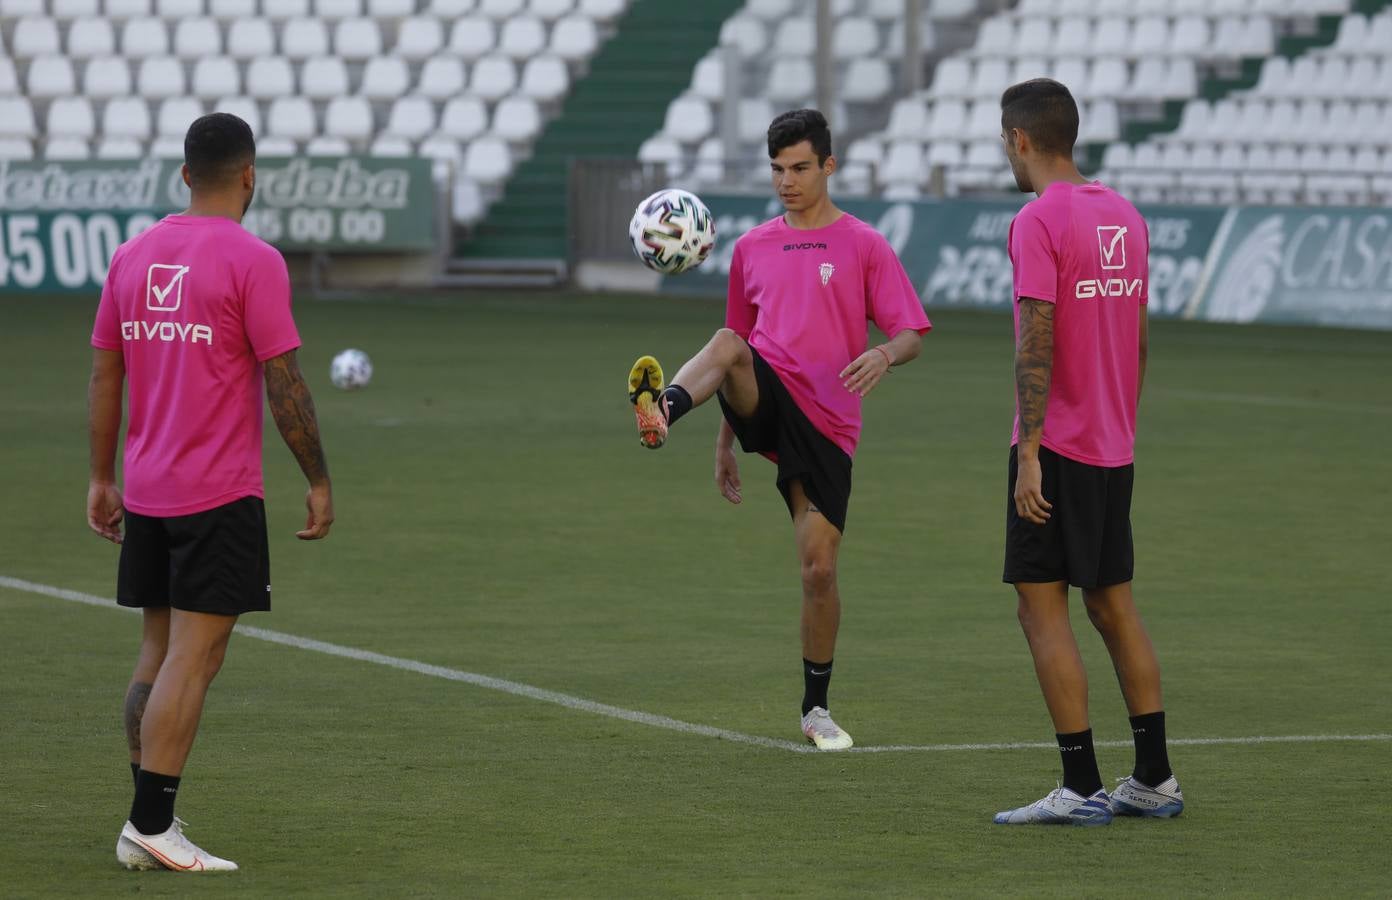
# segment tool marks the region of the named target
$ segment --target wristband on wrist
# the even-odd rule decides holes
[[[878,345],[872,348],[872,349],[881,353],[886,360],[888,368],[893,366],[893,361],[887,352],[882,347]]]

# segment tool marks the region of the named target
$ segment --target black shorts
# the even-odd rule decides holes
[[[1052,505],[1051,516],[1045,525],[1036,525],[1018,516],[1013,498],[1018,469],[1018,447],[1011,447],[1007,491],[1006,548],[1003,580],[1008,583],[1042,583],[1064,581],[1081,588],[1105,587],[1131,581],[1135,567],[1130,512],[1134,475],[1134,465],[1111,468],[1092,466],[1071,460],[1041,446],[1039,453],[1044,498]]]
[[[789,486],[794,479],[800,480],[810,501],[838,531],[844,532],[851,488],[852,458],[814,426],[798,406],[772,367],[751,347],[759,403],[752,419],[741,419],[730,407],[723,396],[717,395],[724,415],[745,452],[766,454],[777,463],[777,486],[792,513],[792,504]]]
[[[121,606],[144,608],[172,607],[184,611],[229,615],[270,610],[270,588],[268,539],[263,500],[253,495],[203,512],[177,517],[150,517],[127,511],[119,565],[117,600]]]

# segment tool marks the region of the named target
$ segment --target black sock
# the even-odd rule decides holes
[[[131,761],[130,765],[133,782],[138,784],[139,764]]]
[[[137,778],[135,796],[130,815],[131,824],[143,835],[154,835],[162,833],[173,824],[175,800],[181,777],[164,775],[141,769]]]
[[[674,384],[667,387],[659,397],[659,408],[665,409],[669,426],[693,408],[693,400],[687,391],[679,385]]]
[[[1068,734],[1056,734],[1061,754],[1064,771],[1064,786],[1086,798],[1102,788],[1102,783],[1095,756],[1092,729],[1081,732]]]
[[[1171,777],[1172,773],[1167,754],[1165,732],[1164,711],[1130,717],[1135,748],[1135,765],[1132,777],[1149,787],[1154,787]]]
[[[815,663],[804,658],[803,662],[805,690],[802,706],[802,714],[806,715],[814,706],[828,709],[827,695],[832,672],[832,660],[824,663]]]

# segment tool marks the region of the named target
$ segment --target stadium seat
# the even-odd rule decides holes
[[[334,21],[361,17],[363,13],[362,0],[313,0],[313,13],[316,17],[329,21]]]
[[[311,10],[309,0],[263,0],[263,14],[268,18],[274,21],[281,22],[297,19],[303,19],[311,15]]]
[[[516,67],[512,60],[504,56],[492,55],[478,61],[471,74],[471,89],[473,93],[490,102],[496,101],[515,91],[517,80]]]
[[[674,100],[667,109],[662,132],[675,140],[685,143],[697,143],[713,133],[715,122],[709,103],[697,97],[688,95]]]
[[[746,143],[766,140],[768,126],[775,114],[773,105],[766,97],[742,98],[737,113],[737,132],[739,140]]]
[[[449,49],[451,53],[469,61],[476,60],[493,51],[497,42],[496,27],[492,21],[479,17],[465,17],[455,22],[451,34]]]
[[[123,20],[151,16],[153,9],[150,0],[105,0],[104,11],[107,17],[118,20]]]
[[[1168,68],[1166,59],[1158,56],[1147,56],[1137,61],[1127,96],[1141,100],[1156,100],[1164,98],[1166,94]]]
[[[467,14],[476,13],[477,0],[431,0],[425,12],[443,20],[451,20]]]
[[[71,137],[57,137],[46,140],[44,147],[44,159],[59,161],[83,161],[91,158],[90,146],[85,139]]]
[[[766,21],[773,22],[783,20],[792,15],[795,9],[795,0],[750,0],[744,5],[747,12]]]
[[[224,96],[241,94],[241,77],[240,70],[235,61],[229,57],[214,56],[197,60],[194,64],[192,78],[192,91],[198,98],[209,100]]]
[[[183,136],[161,136],[152,141],[148,150],[148,155],[153,159],[184,160]],[[265,143],[258,138],[258,155],[265,155]]]
[[[59,20],[74,20],[89,17],[97,17],[100,13],[99,0],[52,0],[50,11],[52,17]],[[30,15],[44,15],[42,0],[37,2],[21,4],[18,10],[8,8],[16,4],[0,4],[0,16],[14,18]]]
[[[270,134],[258,139],[257,147],[258,153],[258,158],[292,158],[300,155],[299,144],[293,138]]]
[[[223,51],[221,31],[216,21],[210,18],[192,18],[179,21],[173,36],[173,51],[179,58],[192,60],[220,55]]]
[[[410,71],[405,59],[394,57],[377,57],[368,61],[363,70],[361,81],[361,94],[373,100],[389,100],[403,95],[410,89]],[[463,66],[456,60],[451,60],[457,65]],[[447,59],[445,56],[436,59]]]
[[[777,57],[807,57],[816,49],[815,23],[811,18],[803,17],[784,18],[775,28],[771,52]]]
[[[1098,143],[1114,141],[1120,137],[1121,127],[1119,109],[1114,101],[1097,101],[1090,105],[1081,124],[1079,138],[1079,143]]]
[[[308,99],[300,96],[278,97],[270,103],[267,114],[267,134],[302,142],[313,138],[317,133],[316,119],[313,106]]]
[[[256,14],[257,0],[209,0],[209,14],[218,20],[235,22],[239,20],[252,19]]]
[[[526,10],[528,14],[549,23],[574,12],[575,0],[529,0]]]
[[[0,0],[0,16],[8,18],[20,18],[30,16],[42,16],[46,13],[44,0]]]
[[[1129,55],[1132,42],[1132,32],[1130,19],[1125,18],[1103,18],[1096,21],[1093,36],[1093,44],[1097,49],[1096,53],[1101,56],[1118,55]]]
[[[444,45],[445,35],[441,22],[433,17],[411,17],[401,22],[398,29],[394,55],[415,62],[424,60],[437,54]]]
[[[312,57],[327,55],[330,51],[329,35],[325,23],[317,19],[305,18],[295,18],[285,22],[281,30],[281,51],[284,56],[296,62]]]
[[[970,140],[982,140],[999,136],[1001,132],[1001,120],[1000,107],[998,101],[982,100],[974,103],[970,111],[964,136]]]
[[[425,61],[421,69],[418,84],[418,93],[435,100],[445,100],[463,91],[466,83],[464,64],[459,59],[448,56],[435,56]],[[397,91],[396,96],[405,92]]]
[[[127,138],[112,138],[108,137],[100,140],[95,147],[93,158],[100,160],[135,160],[144,158],[145,153],[141,142]]]
[[[470,143],[465,153],[464,176],[484,186],[494,186],[499,184],[511,173],[513,162],[507,143],[497,138],[484,137]]]
[[[590,19],[601,22],[609,22],[618,17],[627,6],[628,0],[579,0],[578,11]]]
[[[395,136],[380,134],[370,145],[368,152],[372,157],[399,158],[410,157],[414,155],[414,149],[412,143],[407,139]]]
[[[92,18],[74,20],[69,29],[67,43],[67,54],[74,59],[83,59],[98,56],[109,56],[115,52],[115,34],[110,22],[106,19]]]
[[[94,99],[103,99],[129,96],[133,91],[133,79],[128,63],[122,56],[99,57],[88,61],[83,74],[82,85],[82,94]]]
[[[224,112],[238,117],[245,121],[252,130],[254,135],[260,135],[262,128],[262,124],[259,104],[251,98],[242,96],[220,98],[213,106],[213,111]]]
[[[519,16],[504,22],[499,38],[498,51],[503,54],[521,62],[538,54],[546,47],[547,41],[546,27],[539,19]]]
[[[568,69],[563,61],[555,57],[539,56],[528,61],[523,71],[519,90],[521,94],[543,103],[553,103],[559,101],[569,89],[570,85]]]
[[[921,140],[930,134],[928,108],[917,96],[898,100],[891,109],[889,121],[885,130],[885,136],[891,139],[906,139]]]
[[[347,67],[342,58],[332,56],[315,58],[306,61],[300,69],[300,92],[311,99],[324,101],[345,95],[349,92],[349,77]]]
[[[878,52],[880,48],[880,40],[879,29],[870,18],[853,17],[840,20],[835,23],[832,36],[832,57],[839,61],[850,61],[870,56]]]
[[[971,63],[966,58],[953,56],[944,59],[934,68],[930,93],[935,98],[964,98],[970,96],[973,74]]]
[[[42,56],[31,60],[27,77],[27,96],[38,99],[67,96],[75,92],[75,77],[70,61],[64,56]]]
[[[488,118],[486,106],[479,98],[470,96],[454,97],[445,103],[440,118],[438,134],[454,140],[468,142],[487,132]]]
[[[0,96],[0,137],[11,138],[32,138],[38,135],[33,108],[29,99],[22,96]]]
[[[143,99],[132,97],[114,99],[105,105],[102,116],[101,132],[105,137],[134,139],[142,141],[151,137],[152,125],[149,108]]]
[[[136,79],[137,94],[147,99],[162,99],[185,96],[188,92],[183,65],[178,60],[167,57],[152,57],[141,60]]]
[[[708,53],[697,62],[693,70],[691,82],[691,93],[709,101],[720,102],[724,97],[724,60],[719,52],[713,51]]]
[[[926,178],[922,145],[916,142],[903,141],[892,144],[887,150],[884,160],[878,172],[879,183],[885,186],[906,184],[916,186],[922,185]]]
[[[768,81],[764,93],[774,102],[789,106],[806,102],[815,90],[816,78],[814,67],[811,59],[807,57],[785,57],[775,59],[769,73]]]
[[[939,166],[949,168],[959,167],[965,163],[965,156],[961,143],[951,140],[939,140],[930,145],[925,157],[925,164],[931,169]]]
[[[451,198],[451,214],[454,222],[464,225],[474,224],[482,218],[486,209],[479,186],[472,180],[464,177],[456,177]]]
[[[54,100],[49,106],[45,132],[50,137],[76,137],[90,140],[96,134],[96,118],[90,102],[84,97],[62,97]]]
[[[171,21],[200,17],[204,15],[204,7],[203,0],[156,0],[155,13],[160,18]]]
[[[19,161],[27,161],[34,159],[34,151],[32,142],[26,138],[0,137],[0,160]]]
[[[182,96],[165,99],[160,104],[156,118],[156,136],[176,138],[182,141],[190,125],[205,113],[203,105],[197,99]]]
[[[417,146],[416,155],[432,162],[432,174],[437,182],[442,182],[462,167],[463,157],[463,149],[457,142],[441,136],[434,136],[423,141]]]
[[[1191,57],[1201,55],[1207,50],[1210,38],[1208,20],[1198,16],[1186,16],[1176,20],[1174,28],[1170,36],[1169,52],[1174,55]]]
[[[965,132],[967,125],[967,106],[963,102],[950,100],[937,102],[933,107],[930,116],[928,133],[936,136],[960,138]],[[999,118],[996,125],[999,126]]]
[[[1059,21],[1052,44],[1037,48],[1037,52],[1047,52],[1053,55],[1060,56],[1091,54],[1094,49],[1092,43],[1093,34],[1092,19],[1080,16],[1072,16]]]
[[[61,50],[58,27],[56,21],[46,18],[31,17],[19,20],[15,25],[11,37],[11,45],[14,56],[20,60],[59,54]]]
[[[361,96],[336,97],[328,103],[325,115],[324,136],[353,141],[364,142],[371,138],[374,132],[374,123],[371,106],[367,99]]]
[[[665,180],[670,180],[681,166],[684,154],[680,143],[669,136],[659,134],[644,141],[638,151],[638,161],[647,165],[660,167],[663,173],[661,177]]]
[[[247,94],[259,100],[265,100],[292,95],[295,90],[294,72],[289,60],[282,57],[262,57],[253,60],[247,65],[246,78]]]
[[[1053,47],[1055,42],[1054,25],[1052,19],[1042,18],[1028,18],[1020,21],[1017,26],[1015,34],[1015,44],[1016,48],[1035,50]]]
[[[758,20],[748,16],[737,15],[724,22],[721,29],[719,41],[720,46],[734,46],[745,60],[760,56],[768,47],[768,36],[766,26]]]
[[[975,98],[999,98],[1006,87],[1010,86],[1010,63],[1001,57],[980,60],[976,65],[970,95]]]
[[[846,69],[840,96],[842,100],[852,103],[876,103],[888,97],[893,87],[893,75],[888,61],[881,58],[859,58],[852,61]]]
[[[149,16],[127,20],[121,30],[121,53],[128,58],[136,59],[167,56],[170,51],[168,31],[163,20]]]
[[[419,96],[406,96],[395,101],[392,106],[383,133],[418,141],[436,130],[436,115],[434,104],[427,98]]]
[[[551,39],[551,52],[563,59],[573,62],[589,58],[598,48],[598,34],[593,20],[579,16],[569,16],[559,20],[553,28]]]
[[[335,27],[333,44],[335,54],[351,62],[361,62],[381,54],[383,49],[382,35],[376,21],[371,19],[358,18],[339,21]]]
[[[305,144],[302,152],[306,157],[339,157],[349,155],[352,151],[349,142],[344,139],[325,135],[313,138]]]
[[[228,30],[227,41],[228,55],[240,60],[274,56],[276,45],[274,34],[270,21],[263,19],[245,19],[232,22]]]
[[[540,132],[542,125],[541,115],[535,101],[528,98],[515,96],[503,99],[494,110],[491,133],[514,144],[530,144]]]
[[[1048,76],[1066,85],[1078,100],[1088,99],[1100,95],[1093,91],[1094,83],[1092,76],[1092,69],[1086,59],[1079,57],[1067,57],[1059,59]],[[1010,78],[1010,83],[1017,83],[1031,77],[1036,77],[1038,73],[1026,75],[1024,71],[1017,70]],[[1125,64],[1116,59],[1104,59],[1098,61],[1097,66],[1101,66],[1105,63],[1120,63],[1124,85]]]
[[[997,16],[985,20],[978,32],[975,45],[972,52],[979,56],[998,55],[1009,55],[1016,45],[1016,36],[1014,20],[1004,16]]]

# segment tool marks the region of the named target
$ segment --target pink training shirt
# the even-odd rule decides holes
[[[1058,181],[1019,211],[1010,228],[1008,251],[1014,267],[1015,333],[1019,336],[1019,299],[1026,298],[1055,303],[1053,368],[1041,444],[1064,457],[1092,466],[1119,467],[1133,462],[1139,369],[1139,314],[1148,299],[1148,230],[1144,220],[1130,202],[1100,183],[1077,185]],[[1019,441],[1018,404],[1012,444]]]
[[[286,263],[280,253],[228,218],[171,215],[117,249],[105,282],[92,336],[93,347],[122,352],[129,386],[129,409],[123,471],[125,507],[138,514],[160,517],[188,516],[249,496],[264,497],[261,454],[263,417],[262,362],[301,345],[291,313],[291,293]]]
[[[798,406],[819,431],[849,455],[854,455],[862,427],[861,398],[844,387],[840,372],[867,349],[869,320],[890,338],[909,328],[923,334],[932,329],[917,293],[889,243],[875,228],[847,213],[820,229],[802,230],[791,228],[781,216],[752,229],[738,240],[733,254],[728,289],[726,326],[745,338],[776,372]]]

